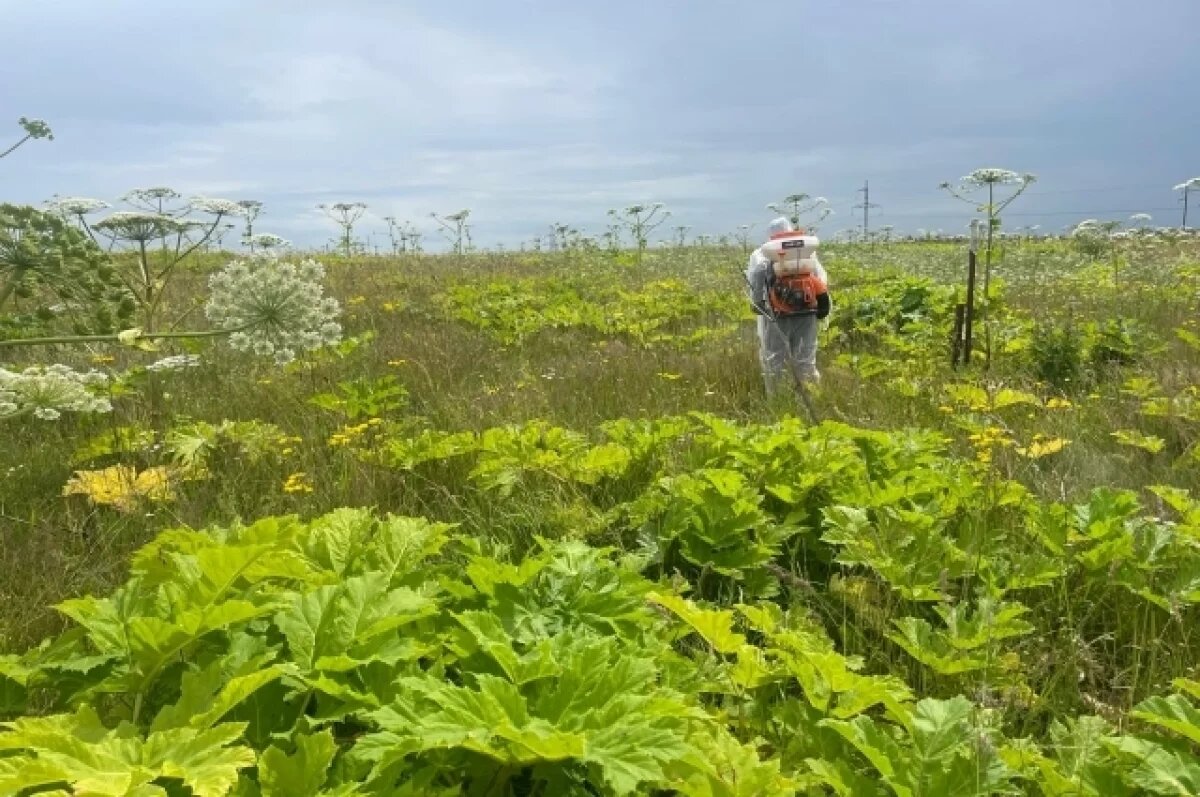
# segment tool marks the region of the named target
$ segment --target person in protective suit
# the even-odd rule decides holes
[[[780,378],[787,370],[789,357],[794,357],[800,379],[811,382],[819,382],[820,374],[816,365],[819,320],[826,318],[831,308],[826,273],[814,251],[812,258],[815,263],[815,278],[821,287],[815,298],[815,306],[788,311],[778,299],[772,300],[771,291],[780,289],[773,278],[772,263],[759,246],[751,255],[745,272],[751,304],[757,315],[757,329],[760,346],[760,360],[767,394],[774,395]],[[771,240],[795,232],[789,219],[779,216],[769,224],[768,231]]]

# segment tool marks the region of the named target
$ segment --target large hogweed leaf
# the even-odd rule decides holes
[[[313,734],[299,734],[294,738],[295,751],[290,754],[274,744],[261,755],[257,771],[262,797],[317,797],[328,776],[328,769],[338,749],[332,733],[328,730]]]
[[[166,780],[180,780],[197,797],[222,797],[235,785],[241,770],[254,765],[256,757],[250,748],[237,744],[245,725],[231,722],[206,729],[182,728],[153,732],[143,738],[129,723],[106,729],[92,709],[82,706],[76,714],[22,719],[0,725],[0,750],[11,754],[0,759],[0,794],[18,794],[24,789],[40,789],[65,784],[75,793],[99,797],[167,793],[160,787]]]
[[[471,676],[470,685],[458,686],[436,678],[407,678],[396,703],[370,714],[381,730],[365,738],[355,753],[372,762],[376,778],[385,777],[395,762],[444,750],[468,751],[491,759],[499,769],[528,766],[595,773],[595,783],[605,783],[614,794],[630,794],[642,784],[661,783],[666,777],[665,766],[689,753],[690,722],[707,716],[688,706],[681,697],[655,686],[656,668],[653,660],[622,649],[613,638],[582,637],[577,639],[561,637],[555,642],[554,657],[561,672],[520,685],[501,677],[483,674]]]
[[[287,606],[275,615],[274,622],[286,639],[291,659],[303,672],[344,671],[374,660],[388,662],[411,653],[395,633],[396,629],[427,616],[436,610],[434,602],[406,587],[390,589],[388,574],[377,572],[347,579],[337,585],[327,585],[291,598]]]
[[[888,637],[914,658],[943,676],[1000,666],[1009,640],[1028,634],[1034,630],[1034,626],[1022,618],[1029,608],[1015,602],[1000,601],[986,595],[979,598],[973,607],[968,604],[940,605],[935,608],[945,627],[935,628],[925,619],[909,617],[894,621],[898,631]]]
[[[1003,761],[997,748],[995,731],[977,717],[969,701],[961,696],[947,701],[924,699],[915,705],[907,730],[879,722],[863,715],[847,720],[825,720],[823,724],[839,733],[859,751],[899,797],[960,797],[964,795],[984,796],[1011,790],[1015,774]]]

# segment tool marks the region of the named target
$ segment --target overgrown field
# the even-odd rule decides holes
[[[107,372],[111,413],[15,418],[0,433],[0,795],[778,795],[1194,795],[1200,783],[1200,251],[1195,242],[1146,237],[1096,249],[1064,240],[1004,243],[970,367],[949,366],[953,305],[963,299],[966,247],[948,242],[825,248],[835,308],[821,337],[815,423],[792,397],[764,399],[739,249],[671,248],[637,257],[585,251],[324,260],[347,337],[281,367],[260,364],[216,342],[0,348],[6,367],[50,361]],[[228,259],[214,253],[175,279],[162,307],[181,315],[205,301],[207,273]],[[149,370],[143,367],[175,353],[200,355]]]

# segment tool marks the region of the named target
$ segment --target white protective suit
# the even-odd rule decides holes
[[[780,379],[787,375],[789,357],[794,357],[800,377],[806,381],[819,381],[820,374],[816,366],[819,321],[815,314],[770,318],[763,315],[761,310],[770,308],[766,298],[766,285],[770,261],[759,247],[752,253],[745,272],[748,285],[748,295],[758,314],[757,329],[760,345],[760,361],[767,394],[774,395]],[[790,220],[785,217],[778,217],[769,224],[768,233],[772,235],[793,230]],[[825,271],[814,253],[818,277],[827,283],[828,279]]]

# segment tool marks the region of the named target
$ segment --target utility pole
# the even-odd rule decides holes
[[[854,209],[862,209],[863,213],[863,241],[867,242],[869,234],[869,209],[881,207],[879,205],[871,203],[869,197],[869,181],[864,181],[864,187],[856,192],[863,194],[863,200],[861,204],[854,206]]]

